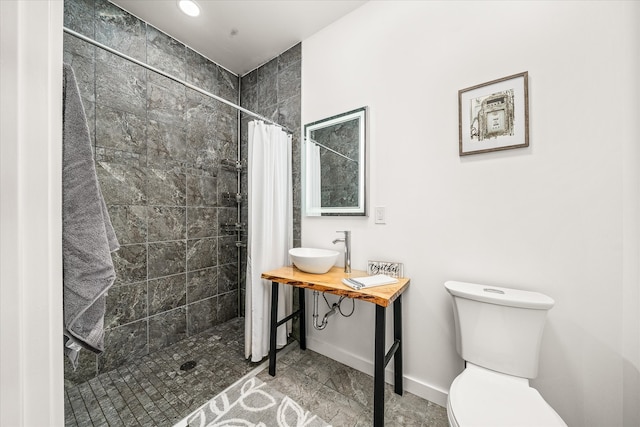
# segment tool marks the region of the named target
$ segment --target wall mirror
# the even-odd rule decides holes
[[[304,125],[305,135],[303,147],[304,206],[306,216],[352,215],[366,216],[366,119],[367,107],[358,109]]]

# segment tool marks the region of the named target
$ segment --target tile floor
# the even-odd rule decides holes
[[[103,374],[83,384],[66,386],[65,391],[65,426],[172,426],[240,378],[251,373],[336,427],[372,425],[373,378],[310,350],[300,351],[295,342],[292,348],[279,353],[276,378],[269,376],[267,371],[256,369],[265,365],[252,363],[244,360],[244,318],[237,318],[169,347],[144,357],[134,363]],[[391,386],[387,385],[385,414],[387,426],[447,426],[446,409],[406,392],[402,397],[394,394]],[[180,370],[180,365],[191,360],[197,361],[196,367],[187,371]]]

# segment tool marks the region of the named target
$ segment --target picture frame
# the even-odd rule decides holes
[[[459,90],[458,95],[459,117],[459,155],[462,156],[504,150],[529,147],[528,75],[527,71]]]

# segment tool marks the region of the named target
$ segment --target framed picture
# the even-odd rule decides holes
[[[525,147],[529,146],[528,129],[528,71],[460,90],[458,94],[459,108],[459,156]]]

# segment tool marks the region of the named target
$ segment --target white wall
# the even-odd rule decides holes
[[[0,199],[0,295],[0,359],[1,365],[0,426],[64,426],[63,390],[61,221],[62,95],[62,36],[63,4],[61,0],[23,1],[4,1],[0,2],[0,169],[2,173]]]
[[[638,245],[638,171],[640,156],[637,146],[639,51],[640,2],[427,2],[371,1],[303,42],[302,83],[302,123],[306,123],[362,106],[370,106],[370,207],[387,206],[387,225],[375,225],[372,218],[302,218],[302,246],[330,247],[337,230],[353,230],[353,268],[365,270],[367,259],[401,261],[412,284],[404,297],[405,367],[407,389],[442,404],[451,382],[463,367],[455,351],[451,303],[442,283],[451,279],[515,287],[547,293],[557,302],[550,312],[543,342],[539,377],[533,383],[570,426],[638,425],[639,316]],[[457,90],[522,71],[529,71],[530,107],[530,148],[459,158]],[[363,370],[372,372],[373,336],[373,306],[360,302],[353,318],[332,317],[326,331],[309,330],[309,347]]]

